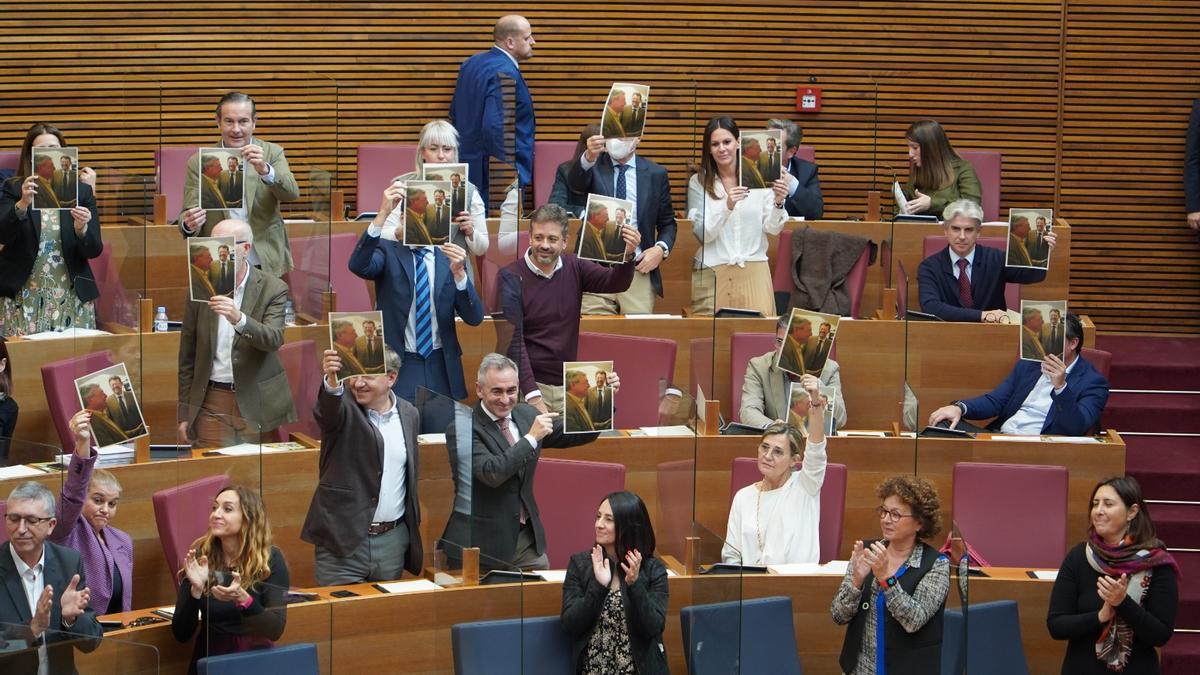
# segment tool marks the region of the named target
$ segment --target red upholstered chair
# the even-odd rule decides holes
[[[183,201],[184,186],[187,170],[187,161],[200,150],[198,146],[179,147],[173,146],[160,146],[155,152],[156,175],[158,184],[156,190],[167,197],[166,216],[168,222],[174,222],[184,208]]]
[[[1069,472],[1064,466],[974,463],[956,463],[953,472],[953,520],[967,543],[992,566],[1007,567],[1058,568],[1066,550],[1067,500]],[[1018,490],[1022,497],[1013,500],[1014,489]]]
[[[314,439],[320,439],[320,432],[313,415],[314,400],[321,380],[321,375],[315,342],[311,340],[302,340],[281,345],[278,353],[286,372],[297,417],[295,422],[283,425],[276,430],[276,441],[287,441],[292,432],[302,433]]]
[[[658,407],[661,385],[672,382],[677,351],[677,342],[665,339],[583,332],[579,337],[577,360],[584,361],[612,360],[614,369],[621,377],[621,388],[615,399],[614,428],[625,429],[658,425]]]
[[[1002,169],[1002,154],[997,151],[969,150],[958,150],[958,154],[965,160],[971,163],[979,179],[981,186],[981,206],[984,212],[985,220],[994,221],[999,219]]]
[[[7,151],[0,151],[0,170],[8,170],[15,171],[16,167],[19,162],[19,151]]]
[[[819,546],[821,563],[839,558],[844,526],[844,511],[848,472],[845,464],[827,463],[825,479],[822,486],[820,498]],[[731,469],[730,490],[729,500],[731,505],[734,496],[738,490],[759,480],[762,476],[757,467],[757,458],[739,457],[734,459]]]
[[[790,294],[794,288],[790,267],[788,262],[793,230],[785,229],[780,233],[772,273],[773,289],[776,294]],[[854,317],[858,316],[862,298],[866,283],[867,271],[869,265],[871,247],[868,245],[848,274],[846,281],[851,302],[851,312]]]
[[[851,318],[858,318],[861,306],[863,293],[865,288],[868,268],[870,263],[871,246],[867,245],[847,276],[846,283],[851,302]]]
[[[680,560],[684,560],[685,540],[692,532],[692,518],[694,506],[695,459],[687,459],[660,463],[656,468],[656,481],[658,498],[655,528],[657,547],[662,553],[672,555]]]
[[[1107,379],[1109,378],[1113,356],[1111,352],[1093,348],[1083,347],[1081,351],[1081,356],[1086,360],[1102,375]]]
[[[360,144],[357,150],[357,187],[356,210],[360,212],[371,212],[377,210],[382,199],[383,192],[395,177],[414,170],[416,166],[417,145],[413,144]]]
[[[923,242],[923,259],[943,250],[948,245],[945,236],[939,235],[927,235]],[[1021,295],[1021,284],[1007,283],[1005,287],[1005,301],[1008,309],[1019,311]],[[982,245],[999,250],[1003,252],[1007,250],[1007,239],[1003,237],[986,237],[980,236],[977,240],[977,245]]]
[[[742,393],[742,386],[747,368],[747,363],[749,359],[775,350],[775,333],[734,333],[731,339],[730,354],[731,373],[730,378],[732,413],[732,420],[740,422],[740,408]]]
[[[799,145],[795,156],[808,161],[815,163],[815,150],[812,146],[804,145]]]
[[[573,155],[577,141],[534,141],[534,193],[535,203],[539,205],[548,203],[556,176],[557,167],[562,163],[574,159]]]
[[[105,242],[100,256],[90,261],[90,266],[100,293],[95,302],[98,327],[109,332],[120,333],[136,332],[138,321],[135,298],[128,294],[120,278],[118,270],[112,260],[112,243]]]
[[[722,392],[715,392],[714,363],[714,339],[710,338],[689,338],[689,384],[690,390],[685,392],[689,397],[696,398],[698,385],[703,391],[707,400],[721,400]]]
[[[110,351],[100,351],[44,364],[41,368],[42,377],[52,421],[58,433],[63,448],[69,450],[75,446],[69,427],[69,420],[80,408],[79,396],[74,383],[75,379],[114,365]]]
[[[546,534],[546,551],[551,569],[566,568],[571,555],[591,548],[595,540],[594,522],[597,507],[607,494],[625,489],[625,468],[622,464],[546,458],[538,460],[533,490]]]
[[[513,244],[513,237],[511,233],[493,235],[493,242],[484,256],[480,259],[479,292],[484,303],[485,311],[490,313],[500,311],[499,290],[496,279],[500,270],[521,257],[529,246],[529,230],[521,230],[516,233],[515,246]]]
[[[226,475],[214,475],[153,493],[152,500],[156,522],[168,569],[173,579],[176,572],[182,568],[187,551],[192,543],[207,531],[209,515],[214,498],[222,488],[230,483]]]
[[[331,285],[336,294],[336,311],[369,311],[374,309],[367,281],[359,277],[349,270],[348,261],[359,238],[356,234],[349,232],[334,234],[330,237],[329,272]]]

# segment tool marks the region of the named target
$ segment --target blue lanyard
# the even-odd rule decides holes
[[[885,591],[880,588],[875,590],[876,646],[876,675],[886,675],[885,645],[884,641],[885,631],[886,603]],[[899,579],[909,568],[906,562],[895,573],[894,578]]]

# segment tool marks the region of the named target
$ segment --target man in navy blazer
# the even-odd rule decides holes
[[[532,57],[535,42],[529,22],[523,16],[507,15],[499,19],[494,28],[494,46],[488,51],[475,54],[466,60],[460,68],[449,112],[450,121],[459,133],[459,161],[469,164],[469,176],[486,204],[489,193],[488,158],[493,157],[506,164],[515,164],[521,186],[532,184],[533,154],[535,131],[535,116],[531,96],[520,70],[519,63]],[[515,106],[510,109],[505,104],[505,89],[510,87],[515,97]],[[506,132],[514,134],[512,139],[506,138]],[[515,157],[509,153],[511,142]]]
[[[467,395],[461,361],[462,351],[456,336],[455,313],[470,325],[479,325],[483,319],[483,305],[465,270],[466,251],[452,242],[436,247],[407,247],[396,241],[381,239],[382,225],[403,196],[403,188],[393,184],[386,189],[380,210],[360,239],[349,259],[348,267],[355,275],[376,282],[376,307],[383,312],[386,343],[402,355],[402,366],[394,387],[395,394],[414,403],[417,388],[421,387],[455,399],[464,399]],[[417,255],[423,258],[430,293],[431,351],[423,355],[417,342],[421,321],[417,314],[415,290],[417,283],[415,261]]]
[[[1020,435],[1049,435],[1082,436],[1093,433],[1109,394],[1108,382],[1094,367],[1079,355],[1082,347],[1082,324],[1076,315],[1068,314],[1066,318],[1066,362],[1051,354],[1040,362],[1020,360],[1003,382],[991,392],[972,399],[956,401],[935,411],[928,420],[931,427],[946,421],[950,427],[973,431],[989,431]],[[985,430],[962,421],[964,419],[981,420],[995,417]]]
[[[1005,267],[1005,251],[976,244],[983,221],[982,207],[970,200],[958,200],[948,205],[943,213],[943,227],[948,240],[948,247],[924,259],[920,264],[918,272],[919,296],[922,310],[946,321],[962,321],[998,323],[1005,314],[1006,304],[1004,294],[1006,283],[1038,283],[1045,279],[1046,270],[1031,268]],[[960,276],[963,272],[967,275],[970,300],[965,300]],[[1055,244],[1055,233],[1046,234],[1046,243],[1052,250]]]
[[[597,134],[588,138],[585,151],[574,160],[567,173],[567,181],[571,191],[584,194],[591,193],[613,197],[623,192],[624,198],[634,201],[633,225],[638,229],[642,242],[653,244],[640,246],[635,250],[636,274],[628,290],[618,294],[584,294],[583,314],[645,314],[654,312],[654,298],[664,295],[659,267],[669,254],[676,237],[677,226],[671,202],[670,188],[666,169],[651,160],[635,154],[640,138],[618,139],[605,139],[603,135]],[[617,181],[624,178],[625,186],[618,186]]]
[[[792,181],[789,188],[789,194],[785,201],[785,207],[790,217],[802,217],[808,220],[820,219],[823,215],[823,201],[818,174],[818,166],[814,163],[799,157],[797,153],[802,141],[802,129],[789,119],[773,119],[768,121],[768,128],[783,130],[784,134],[784,164],[788,173],[797,180]]]

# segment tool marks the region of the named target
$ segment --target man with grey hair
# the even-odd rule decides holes
[[[223,220],[212,229],[212,236],[230,236],[234,237],[235,285],[231,295],[215,295],[205,302],[189,302],[185,310],[180,340],[178,390],[180,443],[186,444],[192,436],[201,447],[225,447],[241,442],[259,442],[261,435],[295,419],[290,387],[277,351],[283,342],[283,314],[288,288],[282,281],[248,263],[248,254],[254,242],[250,225],[241,220]]]
[[[322,363],[324,375],[313,413],[322,432],[318,483],[300,537],[315,546],[317,584],[324,586],[399,579],[405,570],[419,575],[423,559],[418,492],[418,450],[416,439],[421,423],[417,408],[391,391],[400,371],[400,356],[389,346],[384,348],[384,374],[354,376],[337,383],[342,361],[337,350],[325,350]]]
[[[808,220],[820,219],[823,215],[823,197],[821,191],[817,165],[798,156],[803,135],[801,128],[789,119],[772,119],[767,122],[769,128],[782,130],[784,144],[783,163],[786,174],[790,175],[788,196],[785,201],[785,207],[790,217],[802,217]]]
[[[10,492],[6,502],[5,525],[9,540],[0,553],[0,584],[9,591],[0,595],[0,636],[15,654],[0,659],[0,665],[6,673],[74,673],[74,648],[88,653],[98,646],[102,631],[89,604],[90,596],[79,552],[46,540],[57,524],[54,493],[39,483],[30,481],[20,484]]]
[[[1021,351],[1021,357],[1025,359],[1035,359],[1040,361],[1045,358],[1046,352],[1042,345],[1040,338],[1044,320],[1041,310],[1033,307],[1026,307],[1022,312]]]
[[[475,546],[481,549],[483,566],[488,567],[506,563],[524,570],[548,568],[545,533],[533,493],[534,475],[542,447],[565,448],[591,443],[599,434],[564,434],[561,416],[556,412],[540,412],[531,405],[521,402],[516,363],[501,354],[493,353],[484,356],[477,374],[476,392],[479,400],[473,408],[472,424],[470,485],[464,485],[466,477],[455,471],[456,493],[466,496],[470,509],[454,509],[443,536],[444,549],[450,559],[459,559],[461,548]],[[456,466],[457,444],[448,442],[452,466]],[[619,387],[619,376],[611,372],[609,382],[615,392]]]
[[[976,244],[982,228],[983,209],[973,201],[964,199],[949,203],[943,213],[943,225],[948,244],[946,248],[924,259],[918,268],[919,297],[922,310],[946,321],[1000,322],[1006,311],[1005,283],[1025,284],[1042,282],[1046,275],[1045,269],[1005,266],[1005,251]],[[1050,249],[1055,245],[1055,234],[1051,233],[1045,238]]]

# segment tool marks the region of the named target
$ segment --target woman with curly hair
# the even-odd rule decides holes
[[[843,673],[861,675],[887,671],[888,675],[922,674],[940,671],[943,615],[950,579],[948,559],[922,540],[935,536],[941,529],[940,501],[936,490],[930,482],[916,476],[898,475],[884,480],[876,491],[882,503],[878,510],[883,538],[856,542],[846,574],[832,603],[831,612],[836,624],[849,624],[839,661]]]
[[[286,594],[290,582],[288,569],[281,551],[272,545],[271,530],[263,502],[257,492],[241,486],[230,486],[221,490],[215,497],[206,534],[195,541],[187,553],[172,623],[173,634],[180,643],[191,639],[200,624],[202,634],[196,641],[188,673],[196,673],[196,662],[202,657],[270,647],[282,635],[286,622]]]

